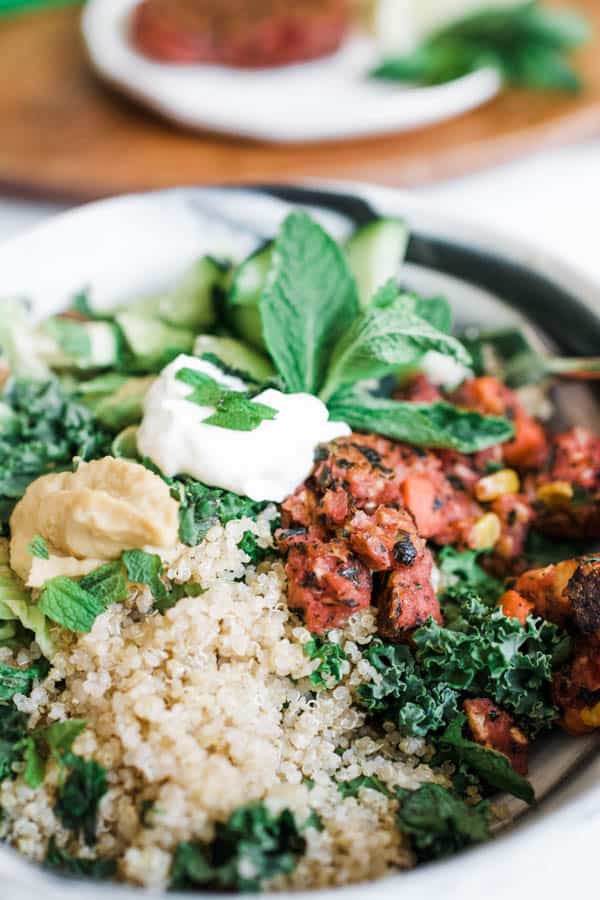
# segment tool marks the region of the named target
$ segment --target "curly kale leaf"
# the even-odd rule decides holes
[[[13,704],[0,704],[0,782],[12,775],[12,768],[14,763],[22,761],[25,751],[25,741],[28,732],[27,728],[28,716],[18,711]]]
[[[410,835],[415,853],[419,861],[428,861],[451,855],[470,845],[489,839],[489,805],[483,801],[474,806],[467,806],[465,802],[446,789],[436,784],[425,784],[413,792],[403,792],[399,795],[402,801],[397,817],[400,830]]]
[[[180,538],[187,546],[196,546],[203,540],[210,528],[217,524],[224,524],[235,519],[245,517],[256,519],[258,515],[269,504],[256,502],[248,498],[229,491],[211,487],[191,479],[166,479],[170,486],[173,496],[180,501]]]
[[[303,646],[303,650],[310,660],[319,659],[319,666],[310,676],[310,680],[319,687],[331,686],[332,682],[338,683],[342,677],[342,664],[348,658],[339,644],[321,638],[316,635]]]
[[[532,735],[556,720],[557,711],[549,699],[549,686],[556,661],[563,656],[568,639],[554,624],[530,617],[525,625],[505,616],[499,609],[492,611],[474,597],[466,596],[457,605],[462,630],[441,627],[431,619],[413,634],[417,663],[427,681],[448,686],[454,690],[471,696],[488,697],[517,716]]]
[[[211,843],[180,843],[175,852],[171,872],[171,885],[172,889],[189,890],[199,888],[252,892],[260,890],[264,881],[293,870],[300,855],[305,852],[306,844],[291,812],[287,809],[278,815],[272,815],[263,804],[257,803],[237,809],[230,817],[228,821],[217,825],[215,835]]]
[[[437,562],[440,570],[450,584],[446,591],[447,597],[454,598],[468,591],[476,593],[480,599],[492,606],[504,591],[504,586],[501,581],[488,575],[479,564],[478,560],[481,555],[480,551],[467,550],[460,552],[453,547],[447,545],[438,553]]]
[[[0,418],[0,530],[6,527],[12,510],[31,482],[45,473],[71,469],[74,457],[88,460],[101,457],[110,452],[112,437],[97,421],[88,408],[72,399],[57,381],[40,382],[20,379],[11,382],[2,397],[2,414]]]
[[[374,668],[378,674],[378,680],[360,685],[357,691],[358,703],[377,716],[382,716],[397,723],[399,730],[410,736],[424,736],[439,729],[456,715],[458,710],[458,692],[441,680],[437,681],[419,670],[411,650],[406,645],[390,645],[375,641],[364,652],[364,657]]]

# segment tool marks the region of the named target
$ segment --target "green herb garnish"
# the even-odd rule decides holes
[[[49,560],[49,552],[47,543],[45,539],[36,534],[27,547],[28,552],[34,557],[45,560]]]
[[[514,770],[508,758],[503,754],[473,741],[464,738],[462,732],[466,719],[466,715],[462,714],[454,719],[439,739],[441,745],[449,745],[459,761],[473,771],[487,783],[498,790],[505,791],[530,804],[535,803],[535,794],[532,786],[529,781]]]
[[[546,9],[533,0],[507,9],[497,8],[479,11],[458,20],[434,33],[412,53],[406,56],[387,59],[371,73],[372,77],[428,85],[440,84],[459,78],[484,67],[496,67],[506,84],[542,90],[578,91],[581,86],[580,79],[566,57],[589,38],[590,30],[585,20],[575,12]]]
[[[64,827],[73,831],[77,835],[81,834],[88,845],[92,845],[96,839],[96,821],[98,804],[108,789],[105,769],[93,760],[88,761],[69,752],[63,755],[63,762],[69,771],[69,775],[59,789],[58,798],[54,811]]]
[[[117,866],[116,860],[108,859],[93,859],[76,857],[71,854],[64,847],[59,847],[54,836],[51,836],[44,861],[44,866],[65,876],[82,877],[98,880],[106,880],[111,878],[116,874]]]
[[[43,678],[47,674],[49,666],[46,660],[43,659],[26,668],[16,668],[0,662],[0,701],[10,700],[16,694],[29,695],[34,681]]]
[[[310,676],[310,680],[316,685],[320,687],[330,686],[332,682],[338,683],[342,677],[342,664],[347,658],[340,645],[317,636],[313,636],[311,640],[303,645],[303,651],[311,660],[318,659],[320,664]]]
[[[387,796],[392,796],[387,787],[375,776],[359,776],[349,781],[337,781],[337,787],[339,792],[344,798],[353,797],[358,797],[359,793],[362,788],[366,788],[374,790]]]
[[[215,407],[215,412],[201,421],[206,424],[237,431],[251,431],[256,429],[262,421],[275,419],[278,411],[264,404],[253,401],[245,392],[230,390],[205,374],[191,368],[183,368],[177,372],[176,379],[192,387],[193,391],[185,399],[201,406]]]
[[[237,809],[226,822],[217,825],[214,839],[208,844],[186,842],[179,844],[176,850],[171,871],[171,888],[182,890],[200,888],[219,890],[249,892],[259,891],[264,881],[293,871],[299,857],[305,852],[306,842],[300,832],[290,811],[286,810],[276,816],[271,814],[263,804],[259,803]]]
[[[402,801],[397,819],[400,830],[411,836],[414,849],[419,861],[429,861],[453,854],[472,844],[483,842],[489,838],[489,805],[485,802],[481,802],[474,806],[469,806],[461,799],[446,789],[436,784],[424,784],[413,792],[402,792],[400,796]]]

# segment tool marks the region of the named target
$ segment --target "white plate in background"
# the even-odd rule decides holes
[[[414,87],[369,79],[367,74],[377,61],[376,49],[369,37],[358,35],[351,36],[336,54],[313,62],[262,70],[243,70],[211,65],[177,65],[154,62],[135,50],[128,38],[129,17],[138,0],[88,0],[82,15],[82,30],[91,63],[99,76],[123,92],[167,118],[185,127],[208,130],[271,142],[291,143],[350,138],[410,130],[438,122],[475,108],[496,96],[501,86],[500,76],[493,69],[485,69],[440,86]]]

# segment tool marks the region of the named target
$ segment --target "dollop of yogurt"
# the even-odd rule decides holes
[[[420,362],[419,368],[432,384],[452,390],[459,386],[465,380],[474,376],[472,370],[448,356],[437,351],[427,351]]]
[[[237,431],[203,423],[215,410],[208,406],[200,406],[186,399],[193,389],[175,377],[182,368],[194,369],[210,377],[231,390],[244,391],[247,387],[241,379],[227,375],[208,361],[181,354],[164,369],[147,394],[144,403],[144,414],[137,438],[139,452],[150,458],[166,476],[187,475],[206,484],[247,496],[256,501],[280,502],[297,488],[311,471],[315,446],[319,444],[350,434],[350,428],[344,423],[330,421],[327,408],[317,397],[304,393],[286,394],[274,389],[267,389],[252,399],[278,411],[273,420],[263,420],[254,431]]]

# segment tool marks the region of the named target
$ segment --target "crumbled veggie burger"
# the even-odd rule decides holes
[[[454,333],[449,303],[403,291],[397,279],[409,235],[402,220],[375,219],[341,244],[300,210],[288,216],[276,237],[240,263],[202,256],[169,291],[111,311],[98,310],[85,292],[41,324],[31,325],[21,304],[5,302],[0,313],[3,383],[0,408],[0,838],[30,859],[67,876],[124,881],[157,889],[245,891],[321,888],[374,879],[485,841],[502,817],[501,794],[536,802],[528,771],[528,749],[558,726],[577,736],[600,728],[600,555],[600,439],[581,427],[555,434],[524,406],[521,388],[552,376],[593,376],[598,362],[540,357],[520,331]]]

